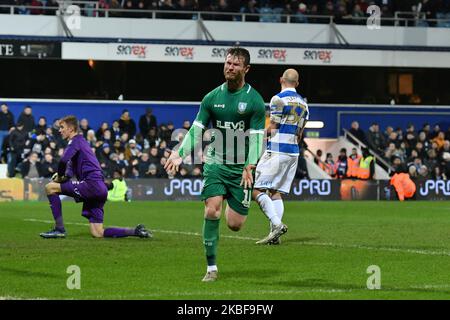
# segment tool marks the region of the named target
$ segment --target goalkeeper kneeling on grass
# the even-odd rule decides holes
[[[120,202],[124,201],[129,202],[130,200],[128,197],[128,188],[124,178],[123,177],[122,173],[120,170],[116,170],[113,174],[113,179],[111,183],[106,183],[107,187],[109,191],[108,192],[107,200],[109,201],[116,202]]]
[[[103,222],[104,214],[104,205],[107,199],[107,190],[100,165],[90,146],[79,131],[79,124],[76,116],[66,116],[60,120],[60,126],[59,131],[62,137],[68,144],[60,160],[58,167],[58,172],[52,177],[52,181],[48,183],[45,187],[51,210],[55,222],[55,226],[52,230],[39,234],[43,238],[66,238],[66,231],[63,221],[62,208],[62,204],[59,195],[65,195],[74,198],[76,202],[82,202],[82,216],[89,220],[89,227],[91,235],[96,238],[116,238],[132,236],[147,238],[151,237],[151,233],[141,224],[134,228],[104,228]]]

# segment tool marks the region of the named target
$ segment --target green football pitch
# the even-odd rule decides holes
[[[227,299],[446,299],[450,299],[450,202],[286,202],[285,221],[290,230],[282,238],[282,244],[278,246],[258,246],[254,242],[268,233],[268,223],[254,202],[246,224],[240,232],[233,232],[227,229],[224,218],[221,223],[221,235],[218,254],[219,280],[213,283],[200,282],[206,270],[201,234],[203,219],[202,202],[152,202],[106,203],[105,226],[134,226],[141,222],[154,232],[154,238],[93,239],[89,234],[87,222],[80,214],[81,205],[70,202],[63,202],[64,216],[68,237],[64,239],[42,239],[37,235],[52,228],[52,217],[47,203],[18,202],[0,204],[0,299]],[[67,289],[68,267],[73,265],[80,267],[80,289]],[[370,276],[378,276],[382,287],[378,290],[368,290],[367,283]],[[368,273],[368,266],[379,266],[380,273]]]

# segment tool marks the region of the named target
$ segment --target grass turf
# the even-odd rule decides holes
[[[216,283],[201,283],[206,264],[201,237],[203,209],[201,202],[156,202],[106,203],[105,226],[134,226],[141,222],[154,232],[154,239],[94,239],[90,237],[86,220],[80,216],[80,205],[70,202],[63,203],[68,239],[40,239],[38,233],[50,229],[52,217],[46,202],[0,203],[0,297],[59,299],[449,299],[450,292],[450,202],[286,202],[285,219],[289,229],[280,246],[258,246],[253,243],[268,233],[268,222],[254,203],[244,229],[237,233],[228,230],[222,218],[218,255],[219,279]],[[65,272],[70,264],[81,267],[81,290],[70,290],[65,286],[69,275]],[[381,269],[381,290],[368,290],[366,284],[369,265],[378,265]]]

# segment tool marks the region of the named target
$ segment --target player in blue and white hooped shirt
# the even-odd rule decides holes
[[[287,227],[282,221],[284,209],[282,194],[289,194],[298,163],[298,157],[300,153],[299,144],[304,128],[309,117],[309,110],[306,102],[295,89],[299,83],[299,76],[297,71],[293,69],[287,69],[280,78],[281,92],[271,98],[270,107],[270,125],[267,129],[271,134],[267,147],[256,168],[253,196],[271,223],[271,230],[268,236],[256,243],[259,244],[279,244],[279,237],[287,231]]]

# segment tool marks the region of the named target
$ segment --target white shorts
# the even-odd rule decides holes
[[[275,190],[287,194],[290,192],[291,185],[296,173],[298,160],[298,156],[265,151],[256,168],[254,189],[266,189]]]

